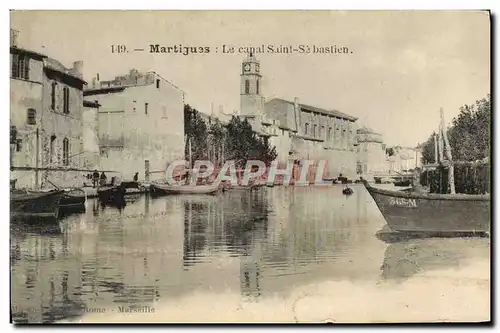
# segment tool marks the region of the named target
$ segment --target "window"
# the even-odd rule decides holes
[[[19,138],[16,142],[16,151],[19,152],[22,150],[22,140],[20,139]]]
[[[309,128],[309,124],[307,123],[305,123],[304,133],[307,135],[308,135]]]
[[[52,164],[55,158],[55,146],[56,136],[54,135],[52,135],[50,139],[50,146],[49,159],[49,163]]]
[[[260,83],[258,79],[256,82],[256,94],[259,94],[259,83]]]
[[[133,110],[135,113],[136,109],[136,102],[134,99],[133,104]]]
[[[323,126],[321,126],[320,131],[320,137],[322,138],[325,132],[325,127]]]
[[[30,109],[27,110],[27,124],[30,125],[36,125],[36,110],[30,108]]]
[[[13,78],[18,78],[28,80],[29,78],[29,62],[30,58],[25,55],[16,54],[12,54],[12,66],[11,70],[12,70],[11,74]]]
[[[315,137],[317,132],[317,125],[315,124],[313,128],[313,131],[312,136]]]
[[[63,92],[63,112],[67,114],[69,113],[69,89],[68,87],[64,87]]]
[[[65,166],[69,165],[70,158],[69,153],[69,140],[66,138],[64,138],[63,143],[63,163]]]
[[[328,134],[328,140],[332,140],[333,139],[332,136],[332,127],[329,127]]]
[[[160,87],[160,81],[158,78],[156,81],[156,88],[159,89]]]
[[[249,94],[250,92],[250,84],[249,80],[245,80],[245,94]]]
[[[148,103],[145,103],[145,114],[148,114]]]
[[[55,111],[56,109],[56,88],[57,84],[56,82],[52,82],[51,91],[51,109]]]

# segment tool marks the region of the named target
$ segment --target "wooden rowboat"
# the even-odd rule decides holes
[[[490,195],[442,194],[437,194],[396,191],[375,188],[364,182],[365,187],[372,197],[387,223],[393,231],[409,233],[440,234],[482,234],[490,232],[491,211],[490,206]]]
[[[11,217],[34,218],[57,218],[59,214],[59,204],[65,192],[61,190],[44,192],[32,192],[21,190],[14,190],[11,192],[10,205],[10,209]]]
[[[166,184],[152,183],[150,186],[151,195],[156,196],[166,195],[185,194],[207,194],[212,195],[217,193],[220,189],[219,184],[207,185],[183,185],[179,186]]]

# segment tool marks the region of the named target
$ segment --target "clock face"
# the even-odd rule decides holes
[[[244,67],[245,72],[246,71],[250,71],[250,64],[246,64]]]

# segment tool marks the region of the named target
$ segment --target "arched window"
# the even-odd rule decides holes
[[[51,108],[52,110],[56,110],[56,88],[57,84],[56,82],[52,82],[51,91]]]
[[[63,92],[63,112],[67,114],[69,113],[69,89],[68,87],[64,87]]]
[[[320,135],[319,133],[320,138],[324,138],[323,137],[325,134],[325,127],[323,126],[321,126],[320,131]]]
[[[69,142],[68,138],[64,138],[63,141],[63,163],[65,166],[69,165],[70,156],[69,153]]]
[[[317,125],[315,124],[313,128],[313,131],[312,136],[315,137],[316,137],[317,129]]]
[[[307,135],[308,135],[309,128],[309,124],[307,123],[305,123],[304,133]]]
[[[249,94],[250,92],[250,82],[249,80],[245,80],[245,94]]]
[[[27,124],[30,125],[36,125],[36,110],[31,108],[27,110]]]
[[[260,82],[258,79],[256,82],[256,94],[259,94],[260,86]]]
[[[333,140],[332,131],[332,127],[329,127],[328,134],[328,140]]]

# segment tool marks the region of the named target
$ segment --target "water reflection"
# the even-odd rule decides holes
[[[218,294],[227,292],[239,294],[246,301],[260,302],[269,297],[287,297],[296,287],[328,281],[379,281],[382,262],[382,277],[388,281],[402,275],[397,258],[406,258],[419,267],[424,266],[422,256],[413,254],[403,243],[388,246],[373,236],[385,222],[364,188],[353,185],[354,196],[344,197],[341,186],[322,188],[263,188],[256,191],[232,191],[216,196],[170,196],[161,198],[137,197],[124,207],[101,206],[97,200],[89,200],[86,213],[68,216],[61,221],[57,233],[49,234],[29,231],[25,228],[11,229],[12,287],[13,316],[15,320],[34,322],[49,322],[69,317],[86,315],[90,309],[105,308],[109,312],[118,312],[118,306],[144,306],[179,299],[183,296],[210,293],[216,299]],[[454,247],[457,251],[466,245],[457,243]],[[422,242],[416,253],[427,247]]]
[[[383,279],[392,279],[401,282],[411,277],[416,274],[428,272],[434,270],[449,269],[447,268],[457,269],[461,266],[466,266],[472,262],[489,259],[490,244],[488,238],[427,238],[423,239],[413,239],[395,243],[389,244],[385,252],[384,262],[381,266],[382,275]]]

